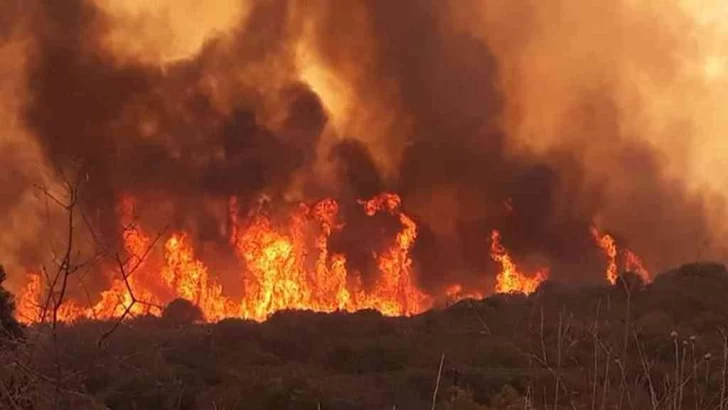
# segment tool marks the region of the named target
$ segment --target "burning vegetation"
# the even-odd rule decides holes
[[[124,260],[117,259],[117,266],[109,267],[109,288],[102,290],[97,301],[89,297],[86,302],[60,295],[61,283],[48,281],[49,276],[31,272],[18,299],[17,319],[26,323],[50,320],[48,309],[60,300],[54,320],[66,322],[88,319],[107,320],[142,315],[161,315],[163,307],[175,299],[186,299],[199,308],[205,320],[216,321],[226,318],[240,318],[261,321],[280,310],[309,310],[325,312],[373,309],[390,316],[418,314],[432,307],[434,299],[443,297],[451,303],[465,297],[481,296],[490,293],[533,293],[550,274],[546,267],[528,275],[520,270],[501,241],[500,231],[493,230],[490,239],[490,257],[501,266],[492,290],[477,286],[463,292],[463,284],[452,283],[439,295],[429,295],[418,285],[410,253],[417,237],[417,223],[403,211],[400,197],[395,194],[385,193],[368,200],[360,200],[361,212],[370,218],[382,212],[394,217],[400,226],[387,246],[371,256],[377,273],[365,284],[360,271],[347,271],[347,258],[345,254],[329,252],[329,239],[333,232],[345,228],[338,219],[339,205],[334,199],[323,199],[311,205],[299,203],[277,222],[263,204],[242,218],[235,197],[229,201],[229,245],[243,267],[237,277],[241,297],[237,299],[225,294],[222,284],[196,256],[188,234],[179,232],[161,236],[165,243],[155,252],[151,236],[145,232],[135,215],[135,200],[124,196],[118,209],[122,230]],[[619,254],[614,237],[591,228],[597,245],[603,250],[607,261],[605,280],[614,285],[621,272],[635,272],[646,284],[651,278],[637,256],[626,248]]]
[[[119,277],[110,276],[110,287],[100,293],[100,300],[91,302],[88,306],[77,300],[68,298],[59,306],[57,321],[72,322],[82,318],[106,320],[133,315],[160,315],[164,306],[176,298],[186,299],[200,308],[206,320],[214,321],[232,317],[262,321],[277,311],[294,309],[326,312],[374,309],[391,316],[420,313],[433,306],[433,297],[425,293],[417,284],[410,253],[417,236],[417,226],[414,220],[402,211],[401,198],[395,194],[387,193],[359,202],[365,215],[371,217],[383,212],[395,218],[401,226],[388,245],[380,253],[372,255],[378,271],[369,285],[364,283],[360,271],[347,272],[346,255],[330,252],[328,240],[334,230],[344,228],[337,218],[340,206],[332,199],[324,199],[309,206],[302,203],[292,209],[280,223],[275,223],[262,207],[243,218],[239,217],[235,199],[230,201],[230,246],[245,268],[238,277],[242,295],[238,301],[224,294],[222,286],[196,256],[185,232],[169,234],[159,252],[150,252],[155,244],[134,218],[134,199],[125,196],[119,208],[120,218],[124,222],[122,238],[126,261],[119,263]],[[518,270],[500,241],[499,231],[492,231],[491,257],[502,266],[494,292],[531,294],[548,275],[547,271],[538,271],[534,277],[527,277]],[[54,286],[37,273],[31,273],[19,298],[17,318],[26,323],[49,320],[43,313],[49,311],[45,303],[58,297]],[[458,300],[462,285],[453,283],[445,293],[452,302]]]
[[[648,348],[666,351],[656,338],[648,347],[636,336],[665,316],[648,310],[675,296],[667,282],[710,280],[720,284],[724,269],[700,261],[728,259],[727,163],[728,61],[725,57],[727,7],[720,0],[614,1],[608,5],[578,0],[443,1],[337,0],[157,0],[1,0],[0,13],[0,279],[14,297],[0,288],[0,324],[10,329],[7,345],[0,333],[0,407],[33,408],[12,400],[36,381],[56,397],[75,388],[92,389],[107,382],[79,379],[84,370],[66,372],[61,344],[75,331],[94,328],[98,350],[117,332],[150,325],[149,345],[164,345],[169,329],[191,329],[212,358],[229,322],[245,328],[255,365],[292,357],[291,328],[306,341],[305,328],[287,320],[333,320],[391,336],[397,343],[445,331],[446,321],[461,333],[459,350],[481,335],[518,339],[515,367],[528,370],[529,387],[544,387],[532,371],[536,366],[558,378],[543,403],[566,400],[566,384],[575,391],[592,391],[590,408],[612,408],[610,388],[621,382],[620,400],[630,395],[660,409],[654,385],[648,395],[639,387],[663,368],[649,369]],[[727,354],[721,376],[699,374],[698,346],[711,355],[728,352],[728,339],[715,333],[718,320],[708,315],[691,321],[674,319],[675,327],[713,329],[710,345],[672,339],[679,373],[691,354],[694,374],[677,373],[664,397],[679,409],[686,380],[692,380],[696,404],[701,401],[699,378],[706,386],[725,409]],[[412,358],[395,348],[380,352],[374,341],[347,347],[345,341],[300,348],[338,371],[357,372],[374,362],[387,369]],[[587,372],[588,389],[568,380],[571,363],[586,363],[584,339],[591,343],[595,366]],[[560,294],[590,308],[571,322],[560,306]],[[275,362],[271,380],[292,369]],[[541,350],[523,362],[522,352],[533,344]],[[539,344],[518,325],[541,331]],[[657,273],[698,260],[679,272]],[[391,331],[392,324],[406,326],[401,334]],[[464,352],[460,363],[477,363]],[[369,408],[391,407],[385,399]],[[44,353],[55,366],[43,368]],[[622,367],[631,358],[641,366]],[[461,391],[467,409],[472,397]]]
[[[718,115],[708,117],[695,106],[721,107],[723,96],[713,92],[727,77],[712,45],[697,46],[673,34],[668,27],[692,27],[698,38],[723,35],[690,1],[656,10],[625,0],[613,15],[573,0],[556,9],[577,17],[574,28],[559,26],[552,6],[519,2],[492,7],[475,0],[466,3],[361,1],[345,5],[335,1],[218,2],[207,6],[163,1],[156,5],[74,0],[66,8],[43,2],[6,1],[0,10],[8,21],[0,35],[1,73],[0,119],[9,126],[1,156],[7,170],[0,209],[7,217],[0,228],[0,258],[9,270],[9,285],[18,296],[18,318],[29,323],[47,320],[50,306],[59,320],[124,318],[148,314],[159,316],[168,302],[181,297],[199,307],[208,322],[233,317],[262,321],[281,309],[308,309],[323,312],[375,309],[387,315],[411,315],[470,296],[534,292],[546,279],[574,283],[616,282],[620,273],[633,272],[649,283],[655,272],[696,257],[723,259],[724,203],[717,163],[705,173],[707,153],[720,151]],[[599,32],[621,33],[621,38],[648,38],[650,54],[630,41],[611,45]],[[525,26],[511,27],[520,9],[528,11]],[[670,104],[683,108],[679,117],[665,107]],[[674,142],[677,128],[687,139]],[[585,57],[594,49],[601,50],[598,58]]]

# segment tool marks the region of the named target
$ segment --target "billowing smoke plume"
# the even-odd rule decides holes
[[[263,193],[275,204],[331,196],[340,201],[345,228],[331,237],[332,248],[347,253],[349,266],[367,272],[371,257],[397,229],[385,215],[377,225],[363,218],[358,201],[388,190],[402,195],[405,210],[417,220],[420,232],[414,251],[415,266],[424,289],[434,290],[452,282],[478,282],[495,270],[487,254],[489,231],[499,229],[507,246],[525,266],[549,265],[557,279],[600,280],[603,263],[589,230],[591,225],[610,232],[641,255],[654,270],[697,258],[726,256],[716,239],[725,232],[723,187],[728,183],[721,153],[728,147],[719,133],[728,126],[722,89],[728,78],[719,43],[728,36],[704,16],[727,12],[705,0],[698,6],[675,0],[656,8],[638,1],[621,0],[608,6],[574,0],[488,2],[484,1],[233,1],[93,1],[10,0],[0,6],[0,118],[3,122],[0,260],[16,270],[41,263],[48,254],[59,218],[37,187],[58,188],[70,174],[82,177],[81,208],[96,233],[108,243],[119,237],[118,200],[125,194],[135,195],[152,230],[168,225],[193,232],[198,243],[225,243],[228,199],[237,196],[242,211],[255,206]]]

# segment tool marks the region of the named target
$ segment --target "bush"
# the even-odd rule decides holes
[[[185,299],[178,298],[169,303],[165,308],[162,314],[162,318],[175,324],[190,324],[203,321],[204,317],[200,308],[189,301]]]
[[[15,338],[22,335],[22,330],[21,326],[14,316],[15,305],[12,294],[2,287],[2,284],[7,277],[6,273],[2,265],[0,265],[0,339],[7,338]]]

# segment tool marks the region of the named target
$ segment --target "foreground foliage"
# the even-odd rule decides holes
[[[407,318],[387,318],[372,310],[349,314],[320,314],[309,312],[279,312],[262,324],[239,320],[225,320],[215,324],[200,324],[195,310],[181,301],[174,304],[162,318],[142,317],[124,322],[110,333],[113,323],[87,321],[70,326],[49,324],[25,329],[25,338],[10,338],[0,355],[0,408],[19,409],[386,409],[430,409],[442,354],[444,359],[436,395],[437,409],[527,409],[531,408],[610,409],[728,409],[726,385],[726,337],[722,327],[728,324],[728,274],[722,265],[689,265],[657,277],[654,283],[646,286],[629,274],[614,286],[574,287],[547,282],[532,296],[498,295],[482,301],[462,301],[445,309]]]

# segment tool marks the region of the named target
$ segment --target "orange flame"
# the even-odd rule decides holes
[[[445,290],[445,297],[448,302],[454,302],[465,299],[481,299],[485,296],[482,293],[474,290],[472,291],[465,290],[461,284],[454,284],[449,286]]]
[[[214,321],[227,317],[239,317],[260,320],[281,309],[310,309],[319,311],[354,310],[371,307],[389,315],[416,314],[432,305],[430,299],[414,283],[412,261],[409,254],[417,234],[415,222],[400,210],[401,201],[395,194],[384,194],[363,203],[368,216],[383,210],[399,218],[402,228],[389,248],[377,257],[379,274],[372,289],[364,289],[359,277],[349,278],[344,254],[329,254],[328,237],[343,226],[337,223],[338,205],[333,199],[326,199],[309,206],[302,204],[291,214],[288,222],[279,227],[262,209],[242,219],[238,218],[236,199],[229,202],[231,225],[230,240],[247,269],[242,275],[243,297],[238,303],[224,295],[222,287],[202,262],[196,258],[186,233],[174,233],[165,241],[163,264],[157,268],[149,267],[146,259],[151,243],[150,237],[135,223],[133,199],[123,197],[120,203],[123,245],[128,257],[122,264],[118,277],[112,278],[109,288],[101,293],[98,301],[85,308],[76,300],[68,299],[58,308],[58,320],[70,322],[85,318],[106,319],[118,317],[124,314],[160,314],[162,305],[177,297],[184,298],[199,306],[207,320]],[[42,311],[42,302],[50,290],[44,288],[44,278],[37,274],[29,274],[27,283],[20,297],[17,314],[26,323],[47,320]],[[316,253],[309,256],[307,245],[313,241]]]
[[[72,322],[81,319],[109,319],[127,315],[160,315],[163,306],[176,298],[184,298],[197,305],[207,321],[217,321],[227,317],[237,317],[261,321],[278,311],[288,309],[306,309],[324,312],[375,309],[386,315],[412,315],[432,307],[434,298],[418,287],[410,253],[417,239],[418,229],[416,221],[403,211],[401,198],[395,194],[385,193],[360,203],[366,216],[385,213],[397,218],[401,227],[387,248],[375,256],[378,272],[369,285],[364,284],[360,272],[348,272],[346,256],[329,252],[329,238],[344,226],[338,221],[339,205],[334,199],[325,199],[310,205],[300,203],[284,218],[273,218],[263,204],[247,215],[238,215],[237,198],[231,198],[228,204],[229,242],[245,267],[240,274],[241,297],[231,299],[218,279],[195,254],[190,237],[184,232],[176,232],[166,238],[161,254],[150,258],[153,241],[140,227],[134,214],[136,202],[130,197],[121,198],[119,211],[126,260],[115,261],[109,287],[100,293],[97,300],[84,303],[69,297],[56,311],[58,321]],[[494,229],[491,234],[490,257],[501,265],[495,288],[496,293],[532,293],[550,275],[547,268],[528,276],[520,271],[502,243],[500,232]],[[50,320],[48,312],[53,312],[53,297],[57,297],[59,289],[51,289],[46,277],[30,272],[17,306],[17,318],[26,323]],[[619,255],[625,269],[636,272],[646,281],[650,277],[641,260],[626,248],[619,254],[615,239],[592,228],[592,234],[609,259],[606,279],[615,284],[619,269]],[[469,297],[483,297],[483,293],[451,283],[441,293],[449,302]],[[50,310],[45,312],[42,306],[47,303]]]
[[[592,226],[591,232],[597,244],[603,251],[608,260],[608,264],[606,270],[606,279],[613,285],[617,283],[619,272],[619,259],[620,253],[615,239],[610,234],[602,233],[597,229]],[[651,281],[651,276],[649,272],[645,267],[641,259],[630,250],[625,248],[621,253],[623,270],[633,272],[640,276],[641,279],[647,283]]]
[[[40,274],[33,272],[27,274],[28,281],[26,283],[21,293],[16,306],[16,318],[23,323],[30,323],[42,320],[42,309],[41,298],[43,294],[43,279]]]
[[[591,230],[593,236],[598,246],[601,248],[608,259],[608,264],[606,270],[606,277],[610,284],[615,284],[618,277],[617,254],[617,249],[616,242],[612,236],[608,234],[601,234],[597,229],[592,227]]]
[[[416,285],[413,277],[412,262],[409,252],[413,245],[417,235],[417,227],[415,222],[401,210],[401,198],[395,194],[384,193],[372,199],[361,202],[367,215],[372,216],[379,212],[387,212],[399,218],[402,229],[395,237],[395,241],[390,248],[378,256],[378,264],[380,275],[369,295],[360,294],[359,298],[365,307],[376,309],[385,314],[392,315],[407,315],[420,312],[432,304],[431,298],[423,293]]]
[[[651,282],[651,275],[648,270],[644,266],[642,260],[638,256],[628,249],[624,249],[624,256],[625,270],[630,271],[635,273],[646,283]]]
[[[331,305],[330,297],[334,295],[336,309],[341,310],[352,307],[350,301],[351,295],[347,287],[346,257],[341,254],[334,254],[329,259],[328,244],[328,239],[334,229],[340,229],[342,226],[335,223],[339,208],[338,204],[333,199],[326,199],[315,204],[311,211],[314,218],[320,223],[321,233],[316,240],[316,247],[319,253],[314,272],[313,281],[316,285],[312,297],[316,305],[321,306]]]
[[[497,280],[495,289],[497,293],[523,293],[528,295],[536,290],[541,282],[548,278],[549,273],[547,269],[538,270],[533,277],[529,277],[520,272],[508,253],[506,249],[501,243],[499,231],[493,230],[491,233],[491,258],[501,264],[501,271],[497,276]]]
[[[206,319],[216,321],[233,314],[233,303],[222,295],[222,286],[209,277],[206,266],[194,257],[192,249],[188,244],[185,234],[175,234],[165,243],[165,259],[166,263],[162,271],[161,276],[168,287],[176,297],[187,299],[198,306]]]
[[[306,308],[306,302],[310,297],[310,290],[306,285],[306,276],[303,266],[303,251],[297,241],[304,239],[297,236],[300,232],[295,225],[300,222],[301,215],[296,215],[291,218],[291,226],[288,233],[279,233],[265,214],[254,215],[236,241],[236,249],[239,255],[247,264],[248,272],[243,277],[243,284],[245,295],[240,305],[240,314],[245,318],[263,320],[270,314],[281,309],[299,309]]]
[[[146,285],[155,282],[152,273],[144,269],[145,259],[152,243],[151,238],[139,227],[135,211],[136,204],[134,199],[125,195],[120,201],[119,212],[122,228],[123,247],[127,254],[127,259],[119,264],[119,270],[112,279],[110,288],[102,292],[100,301],[83,313],[85,318],[108,319],[121,316],[128,310],[128,314],[134,315],[153,314],[161,314],[161,302]]]
[[[125,261],[120,263],[123,271],[118,273],[123,277],[112,279],[110,288],[101,292],[99,301],[85,309],[78,301],[66,298],[58,308],[56,318],[60,322],[73,322],[82,318],[107,319],[121,316],[128,308],[130,314],[161,314],[159,299],[143,285],[145,281],[141,279],[136,271],[142,266],[150,241],[149,237],[136,226],[133,215],[135,204],[131,197],[123,197],[120,202],[119,211],[123,229],[122,236],[124,248],[129,256]],[[58,289],[51,290],[39,273],[29,273],[29,279],[20,296],[16,316],[21,322],[28,323],[51,320]],[[144,303],[133,303],[134,299],[129,291],[131,287],[137,301],[147,301]],[[52,297],[47,297],[50,292]]]

